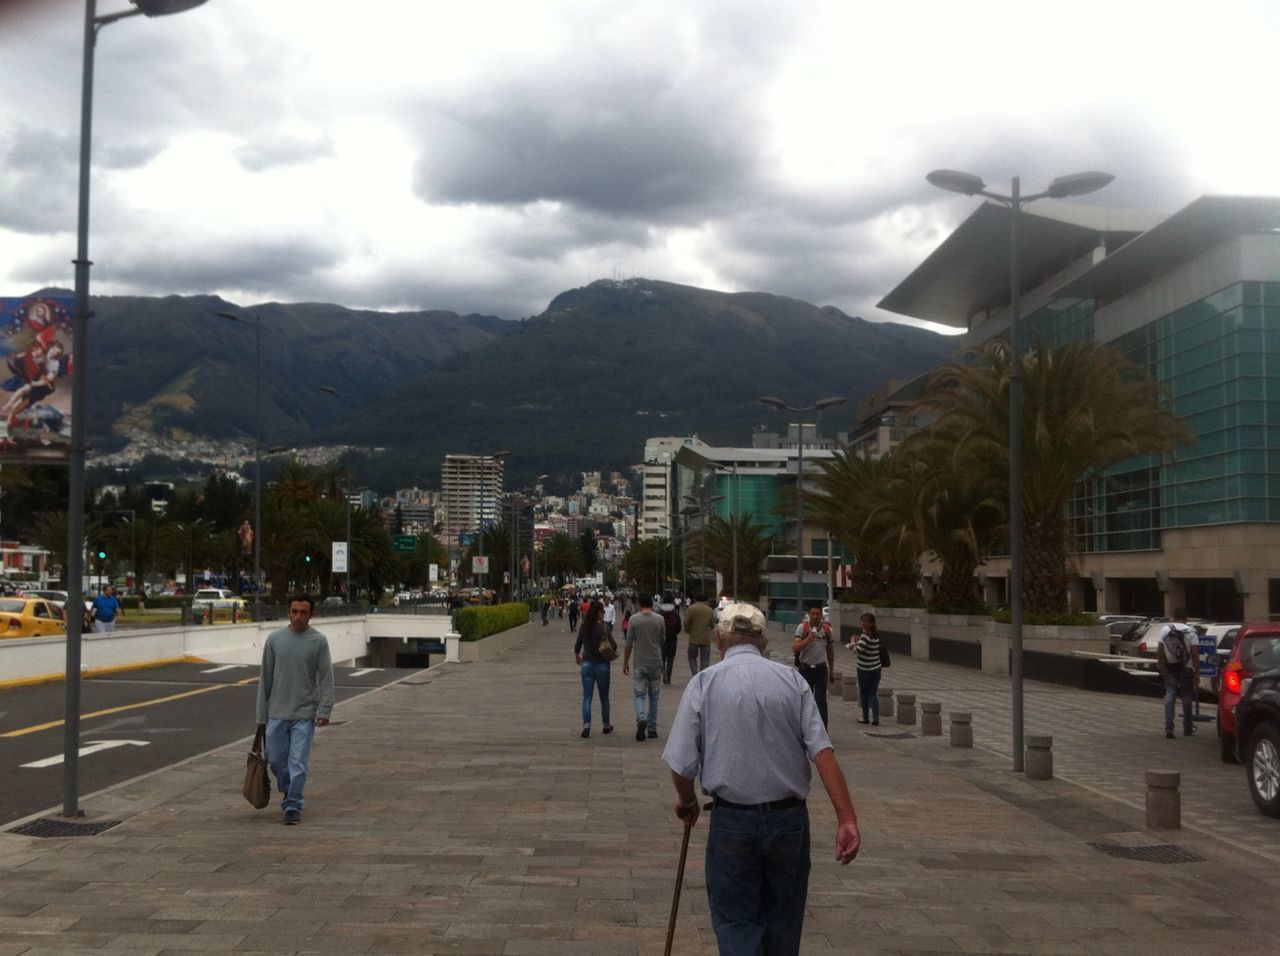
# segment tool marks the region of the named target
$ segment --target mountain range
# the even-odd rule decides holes
[[[256,334],[261,333],[263,445],[341,445],[390,449],[391,455],[363,455],[356,476],[368,483],[435,484],[444,454],[508,451],[508,486],[516,487],[543,473],[567,478],[582,470],[623,470],[640,460],[646,437],[695,434],[711,444],[746,445],[754,429],[782,430],[790,418],[755,401],[768,393],[800,406],[829,395],[844,395],[850,404],[826,413],[827,431],[849,430],[857,401],[890,378],[911,378],[954,354],[956,340],[912,325],[869,322],[836,309],[763,293],[724,293],[648,279],[602,280],[557,295],[542,314],[518,321],[441,311],[387,313],[323,304],[268,304],[240,307],[214,296],[94,297],[90,336],[90,442],[99,450],[118,448],[139,432],[177,437],[244,438],[254,434]],[[218,311],[233,312],[245,321],[222,320]]]

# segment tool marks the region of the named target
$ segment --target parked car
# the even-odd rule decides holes
[[[1240,628],[1226,664],[1222,669],[1218,698],[1217,727],[1221,759],[1225,762],[1232,762],[1237,759],[1237,734],[1235,708],[1255,675],[1280,663],[1280,623],[1248,623]]]
[[[1259,639],[1250,650],[1256,670],[1250,678],[1234,710],[1236,724],[1237,756],[1245,764],[1247,785],[1255,804],[1263,814],[1280,818],[1280,639]]]
[[[246,602],[229,589],[215,588],[204,588],[196,591],[192,601],[193,609],[234,610],[244,610]]]
[[[66,633],[62,608],[47,599],[36,597],[0,597],[0,638],[26,637],[61,634]]]
[[[1121,633],[1116,637],[1113,630],[1112,647],[1112,653],[1134,656],[1138,656],[1136,650],[1137,645],[1146,634],[1154,627],[1151,635],[1153,639],[1158,636],[1160,629],[1172,619],[1164,617],[1146,617],[1136,622],[1125,622],[1118,629]],[[1112,624],[1107,624],[1110,632]],[[1111,622],[1117,624],[1122,622]]]

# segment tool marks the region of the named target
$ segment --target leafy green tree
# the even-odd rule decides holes
[[[1066,507],[1078,483],[1121,461],[1144,454],[1161,454],[1195,438],[1189,426],[1163,406],[1160,386],[1112,347],[1080,340],[1055,351],[1039,345],[1021,356],[1023,461],[1024,605],[1028,613],[1060,613],[1066,611],[1067,540]],[[1009,445],[1009,384],[1013,361],[1007,339],[997,338],[936,369],[917,408],[937,415],[932,427],[935,439],[954,448],[953,466],[1008,501]]]
[[[578,544],[581,556],[583,571],[588,574],[593,573],[597,570],[598,564],[597,544],[594,530],[590,527],[586,527],[581,532],[578,539]]]

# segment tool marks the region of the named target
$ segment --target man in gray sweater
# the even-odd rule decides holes
[[[328,725],[334,703],[334,684],[331,657],[326,637],[309,625],[315,603],[307,594],[297,594],[289,598],[289,625],[271,633],[265,642],[257,700],[257,723],[266,727],[267,758],[281,793],[285,825],[300,824],[310,751],[316,727]]]
[[[628,622],[625,641],[623,674],[630,674],[634,665],[633,685],[635,698],[636,728],[636,740],[657,739],[657,709],[663,675],[663,645],[666,634],[664,618],[653,611],[653,598],[646,594],[639,598],[640,611],[632,615]],[[648,705],[646,713],[646,697]]]

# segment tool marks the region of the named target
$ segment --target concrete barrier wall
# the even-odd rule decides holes
[[[284,625],[280,622],[265,622],[130,630],[121,628],[109,634],[93,633],[83,635],[81,650],[82,669],[90,671],[145,664],[149,662],[193,656],[217,663],[259,664],[267,635]],[[328,639],[334,663],[352,665],[367,655],[371,637],[428,638],[443,639],[449,631],[448,615],[402,615],[330,617],[315,622]],[[65,637],[53,637],[0,639],[0,683],[57,678],[65,674],[66,660]]]

